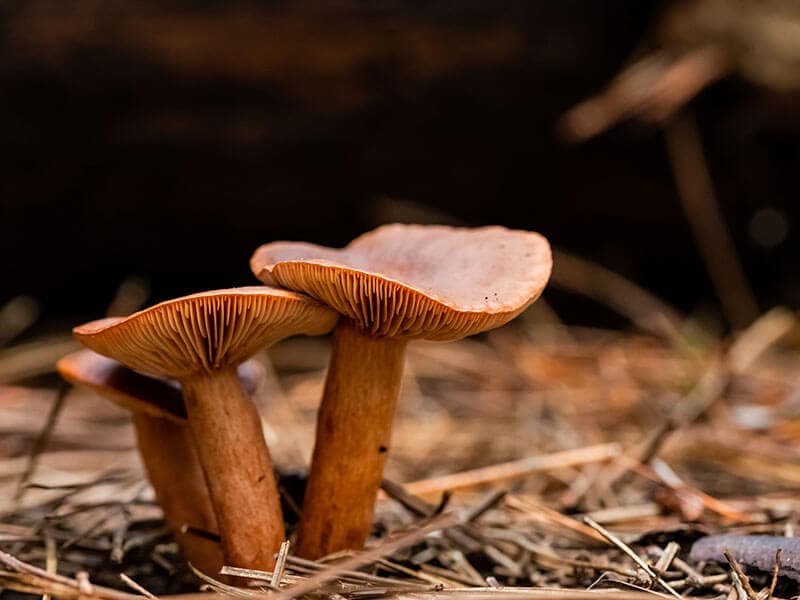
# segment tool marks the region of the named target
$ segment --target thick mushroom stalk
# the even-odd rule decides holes
[[[306,488],[295,553],[300,556],[318,558],[339,549],[356,549],[362,546],[371,528],[375,495],[381,483],[382,475],[390,444],[392,424],[403,370],[406,340],[367,335],[350,321],[343,321],[333,334],[330,363],[317,419],[317,429],[309,479]]]
[[[337,319],[337,314],[309,297],[289,291],[265,287],[247,287],[201,293],[164,302],[124,318],[103,319],[74,328],[74,333],[83,344],[138,371],[179,380],[182,386],[189,427],[214,508],[226,564],[244,568],[270,570],[274,564],[274,556],[284,538],[283,520],[270,457],[256,408],[242,389],[236,375],[236,367],[259,350],[287,337],[298,334],[317,335],[330,331]]]
[[[217,521],[187,423],[185,410],[179,387],[165,381],[148,377],[125,367],[116,361],[86,349],[70,354],[59,360],[56,366],[62,377],[73,384],[85,387],[131,412],[140,457],[167,525],[187,561],[204,573],[216,576],[223,564],[222,553],[218,543],[188,531],[186,526],[213,533],[218,532]],[[253,360],[240,365],[238,372],[239,381],[249,395],[254,392],[263,376],[263,368]]]
[[[251,270],[264,282],[307,293],[335,309],[343,316],[334,332],[331,358],[318,418],[315,445],[295,551],[305,558],[317,558],[339,550],[361,548],[371,530],[374,505],[390,443],[391,428],[404,362],[406,342],[416,339],[455,340],[501,326],[514,318],[539,297],[548,280],[552,264],[549,244],[540,234],[497,227],[463,228],[395,224],[381,227],[352,241],[341,250],[304,243],[278,242],[262,245],[251,258]]]

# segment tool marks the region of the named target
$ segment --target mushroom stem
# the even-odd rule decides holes
[[[274,566],[275,555],[284,539],[283,519],[270,456],[263,434],[262,424],[255,406],[240,387],[235,368],[231,367],[181,380],[189,424],[208,487],[216,515],[226,564],[247,569],[269,570]]]
[[[404,365],[406,340],[371,336],[347,319],[342,319],[334,332],[324,392],[318,415],[315,444],[299,528],[296,554],[302,558],[316,559],[339,550],[361,548],[371,530],[374,506],[390,444],[391,428]]]
[[[222,567],[222,556],[219,545],[215,541],[181,531],[183,525],[189,525],[210,532],[216,532],[217,527],[215,515],[191,436],[187,427],[166,419],[151,416],[142,412],[134,412],[132,416],[140,455],[159,504],[163,511],[165,521],[188,562],[201,571],[210,575],[216,575]]]

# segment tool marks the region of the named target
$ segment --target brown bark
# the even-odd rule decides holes
[[[215,511],[226,564],[243,568],[269,570],[274,566],[275,555],[284,539],[283,519],[269,452],[263,436],[261,421],[256,408],[240,387],[234,367],[181,381],[189,423]]]
[[[204,573],[216,576],[223,564],[221,547],[217,542],[189,533],[181,533],[182,525],[189,525],[212,533],[217,533],[217,524],[212,504],[188,427],[165,419],[134,412],[132,415],[139,451],[157,500],[163,511],[165,520],[187,561]]]
[[[296,555],[306,558],[315,559],[339,550],[361,548],[371,530],[374,506],[390,444],[391,428],[404,365],[406,341],[368,336],[347,320],[342,320],[333,334],[330,364],[318,417],[316,439],[297,540]]]

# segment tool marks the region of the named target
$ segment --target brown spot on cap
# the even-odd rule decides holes
[[[320,335],[332,330],[339,315],[308,296],[290,291],[264,286],[255,286],[204,292],[166,301],[123,318],[106,318],[75,327],[73,333],[88,348],[144,373],[180,379],[196,374],[238,365],[260,349],[292,335]]]
[[[357,238],[341,249],[296,242],[276,242],[262,245],[251,258],[251,269],[262,281],[306,293],[324,302],[372,334],[411,339],[453,340],[497,327],[513,319],[539,297],[549,279],[552,263],[550,248],[546,239],[537,233],[495,226],[474,228],[394,224],[378,228]]]

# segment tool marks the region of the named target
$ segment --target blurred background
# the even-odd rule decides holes
[[[723,329],[746,325],[757,313],[777,304],[800,305],[797,273],[800,159],[800,17],[796,1],[698,0],[679,2],[627,0],[400,2],[395,0],[316,2],[285,0],[175,1],[9,0],[0,4],[0,304],[37,316],[20,336],[102,315],[124,284],[149,302],[204,289],[255,283],[247,263],[257,245],[275,239],[297,239],[338,246],[385,221],[507,225],[543,232],[556,249],[622,275],[687,314],[700,314]],[[618,315],[573,293],[583,277],[567,259],[556,262],[556,275],[546,296],[564,321],[615,325]]]

